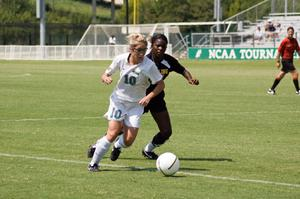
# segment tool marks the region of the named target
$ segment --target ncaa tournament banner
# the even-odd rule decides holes
[[[189,59],[210,60],[262,60],[275,59],[276,54],[277,52],[277,48],[193,48],[193,47],[188,49],[188,57]],[[293,58],[297,58],[299,57],[297,53],[295,53],[295,57]]]

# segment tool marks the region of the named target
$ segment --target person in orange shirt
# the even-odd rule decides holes
[[[273,84],[271,88],[268,89],[267,93],[271,95],[275,95],[276,94],[275,89],[281,80],[285,75],[286,73],[290,73],[296,90],[296,94],[300,96],[299,84],[298,77],[299,75],[293,63],[294,51],[296,51],[300,57],[300,48],[298,43],[296,39],[293,37],[294,33],[294,28],[292,27],[288,27],[287,30],[287,37],[283,39],[279,47],[278,48],[276,58],[276,67],[279,69],[282,63],[282,67],[280,71],[276,76]],[[281,63],[280,65],[280,58],[281,56]]]

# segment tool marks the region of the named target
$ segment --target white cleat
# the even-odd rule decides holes
[[[271,89],[268,89],[267,93],[271,95],[275,95],[276,94],[275,90],[274,90],[270,88]]]

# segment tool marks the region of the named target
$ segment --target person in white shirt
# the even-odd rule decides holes
[[[255,32],[254,33],[254,40],[260,42],[263,40],[264,36],[264,35],[263,31],[262,31],[260,26],[257,26],[257,28]]]
[[[113,35],[109,37],[109,42],[108,40],[109,45],[115,45],[116,43],[116,37]]]
[[[103,83],[108,85],[112,83],[112,76],[116,71],[120,71],[120,77],[115,88],[110,97],[110,104],[107,112],[105,115],[108,121],[108,128],[106,134],[96,142],[96,148],[91,161],[88,166],[88,170],[94,172],[99,171],[99,163],[119,134],[122,130],[123,134],[119,138],[119,142],[123,148],[129,147],[134,141],[137,135],[139,129],[141,116],[143,115],[144,107],[147,106],[151,99],[161,92],[164,88],[164,84],[162,76],[154,63],[148,58],[144,56],[147,50],[147,41],[144,35],[138,34],[132,34],[128,36],[129,46],[129,53],[122,54],[116,57],[111,64],[106,70],[101,77]],[[146,90],[149,86],[150,82],[157,85],[154,90],[146,95]]]

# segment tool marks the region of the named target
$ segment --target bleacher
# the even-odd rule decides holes
[[[294,1],[288,1],[285,5],[285,1],[269,0],[265,0],[222,21],[219,26],[215,25],[211,27],[211,33],[191,33],[191,46],[200,48],[204,47],[211,48],[245,48],[268,47],[277,47],[282,39],[286,36],[287,27],[293,26],[295,30],[295,37],[299,39],[300,37],[300,9]],[[269,20],[274,24],[280,24],[280,27],[276,26],[274,34],[265,30],[265,27]],[[263,39],[259,40],[256,40],[255,34],[257,27],[261,27],[263,34]],[[225,25],[225,23],[229,21],[234,23]]]
[[[294,37],[298,39],[300,39],[300,13],[295,13],[285,16],[284,13],[274,13],[267,16],[262,19],[264,20],[259,20],[257,23],[246,29],[244,31],[250,35],[254,33],[257,27],[261,27],[264,37],[262,41],[258,41],[253,37],[247,42],[256,42],[257,45],[262,45],[265,47],[272,47],[279,42],[285,37],[286,37],[287,29],[290,26],[294,27],[295,31],[295,33]],[[265,30],[265,27],[268,22],[274,24],[275,28],[275,32],[269,32]],[[273,35],[275,36],[268,38],[267,36],[269,35]]]

